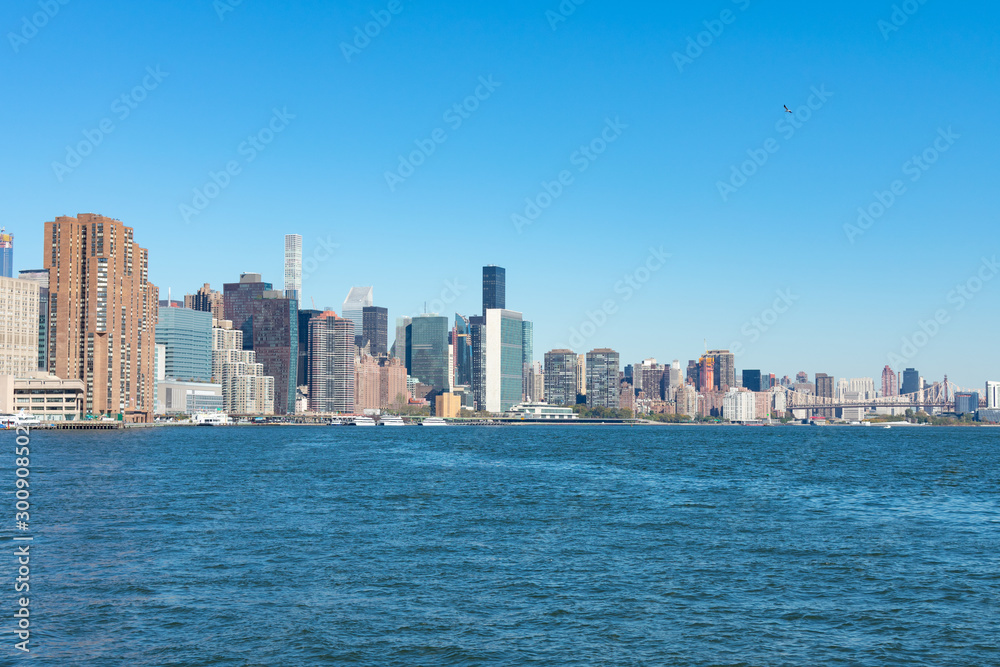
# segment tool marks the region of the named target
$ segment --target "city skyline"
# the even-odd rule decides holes
[[[43,220],[98,211],[143,230],[143,243],[156,252],[149,279],[166,293],[192,292],[205,281],[218,287],[251,270],[282,286],[281,238],[289,232],[302,235],[302,306],[335,307],[353,285],[375,285],[391,319],[421,313],[424,303],[443,302],[442,314],[481,312],[479,269],[491,263],[507,268],[506,291],[519,310],[535,320],[535,354],[570,345],[578,354],[606,346],[619,350],[622,360],[696,358],[706,349],[735,349],[739,368],[876,377],[892,353],[930,378],[971,386],[998,373],[996,358],[973,359],[972,349],[990,349],[1000,295],[992,246],[968,242],[990,232],[996,196],[990,175],[998,134],[991,119],[998,92],[989,86],[998,9],[926,5],[894,26],[892,5],[853,3],[801,11],[789,3],[763,5],[744,0],[629,12],[588,4],[563,17],[554,6],[517,5],[457,10],[407,4],[358,54],[342,48],[383,7],[358,3],[313,10],[307,23],[295,12],[243,4],[221,14],[211,7],[158,7],[143,15],[64,8],[31,38],[10,44],[8,85],[33,94],[10,96],[9,119],[27,131],[7,138],[2,224],[14,238],[14,270],[39,268]],[[52,46],[71,41],[80,30],[121,40],[115,53],[85,52],[68,64]],[[259,45],[292,28],[302,34],[303,48],[258,59]],[[29,7],[7,6],[0,17],[16,36]],[[460,38],[428,50],[427,23]],[[445,136],[417,166],[410,158],[440,127]],[[592,317],[606,322],[577,346],[572,338]],[[511,31],[537,44],[528,54],[510,50]],[[446,256],[450,261],[412,272],[414,258]],[[194,45],[179,52],[172,36],[182,24]],[[295,86],[284,79],[293,70],[315,85]],[[463,230],[446,238],[426,231],[451,227]],[[954,219],[966,233],[949,233]]]

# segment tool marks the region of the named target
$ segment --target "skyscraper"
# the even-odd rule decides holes
[[[409,347],[408,330],[412,321],[412,317],[400,317],[396,319],[396,329],[395,340],[393,346],[393,355],[402,361],[405,367],[409,368]]]
[[[373,306],[373,287],[370,286],[366,287],[352,287],[343,303],[342,312],[343,317],[351,320],[354,324],[355,336],[358,337],[362,336],[363,328],[363,312],[365,307]]]
[[[533,323],[529,321],[522,321],[522,398],[525,398],[532,393],[532,377],[530,371],[533,360]]]
[[[48,366],[48,339],[49,273],[48,269],[34,269],[30,270],[20,270],[18,278],[24,280],[28,280],[38,283],[39,287],[38,310],[38,370],[47,372]]]
[[[309,322],[312,318],[322,314],[322,311],[309,309],[305,310],[300,309],[298,312],[298,357],[296,378],[297,386],[302,387],[308,387],[310,383],[309,380]]]
[[[709,350],[705,355],[714,358],[714,386],[716,390],[725,391],[727,388],[736,387],[735,376],[735,359],[733,354],[728,350]]]
[[[546,401],[551,404],[571,406],[576,404],[577,388],[577,354],[567,349],[555,349],[544,354],[544,370],[545,392]]]
[[[918,371],[912,368],[906,368],[903,373],[901,394],[912,394],[920,391],[921,389],[920,375]]]
[[[194,295],[185,295],[184,300],[184,307],[203,312],[210,312],[213,318],[220,321],[225,319],[224,297],[222,293],[211,289],[210,284],[206,282]]]
[[[23,378],[29,373],[38,372],[38,338],[39,286],[37,282],[0,276],[0,375],[10,375]]]
[[[408,330],[410,354],[410,365],[407,370],[410,376],[418,379],[422,383],[432,387],[431,398],[450,389],[448,346],[449,330],[447,317],[425,314],[413,318]]]
[[[44,265],[50,272],[48,370],[61,378],[84,380],[86,388],[85,411],[90,414],[112,415],[121,414],[126,421],[152,421],[154,414],[154,335],[158,312],[158,289],[148,281],[149,253],[134,242],[133,229],[116,220],[93,214],[81,214],[77,217],[59,217],[44,225]]]
[[[955,412],[957,415],[974,414],[979,410],[979,396],[978,392],[959,392],[955,394]]]
[[[298,360],[298,302],[294,299],[285,298],[284,293],[270,289],[272,284],[262,282],[260,274],[242,274],[240,283],[228,283],[224,285],[224,295],[226,319],[232,321],[234,328],[242,329],[244,349],[252,349],[256,354],[256,361],[263,365],[264,375],[274,377],[274,414],[294,414],[297,382]]]
[[[387,333],[388,321],[387,309],[382,307],[364,306],[362,314],[362,338],[360,347],[370,344],[370,353],[374,358],[388,353]]]
[[[833,399],[835,395],[834,390],[835,388],[834,377],[824,373],[817,373],[815,377],[815,394],[818,398]],[[830,408],[824,409],[817,409],[815,414],[827,417],[834,417],[834,409]]]
[[[472,386],[472,352],[469,318],[456,313],[454,331],[455,385]]]
[[[886,365],[883,370],[882,375],[882,397],[888,397],[898,395],[898,385],[896,373],[892,370],[890,366]]]
[[[494,265],[483,266],[483,311],[484,317],[487,309],[505,309],[505,269]]]
[[[986,403],[987,403],[986,407],[990,409],[1000,408],[1000,382],[994,381],[987,381],[985,389]]]
[[[165,377],[170,379],[194,382],[210,382],[212,378],[213,320],[211,313],[198,311],[185,308],[160,307],[155,337],[156,343],[165,345],[164,353]]]
[[[619,372],[620,366],[619,355],[616,351],[606,348],[600,348],[588,352],[586,360],[587,374],[587,406],[591,408],[598,407],[617,409],[619,405]]]
[[[523,390],[523,380],[524,372],[522,347],[524,331],[521,313],[502,309],[487,309],[485,317],[485,410],[495,413],[505,412],[521,401]]]
[[[486,397],[485,392],[485,316],[471,316],[468,318],[469,324],[469,335],[470,345],[472,390],[474,404],[478,410],[485,410]]]
[[[310,387],[309,402],[310,410],[317,412],[353,413],[355,409],[355,338],[354,325],[351,320],[339,317],[332,311],[327,311],[309,321],[310,356]]]
[[[0,228],[0,277],[13,278],[13,235],[5,232],[5,228]]]
[[[297,234],[289,234],[284,236],[284,289],[285,297],[297,300],[301,300],[302,276],[302,236]]]
[[[752,392],[759,392],[762,390],[761,385],[761,374],[760,370],[748,370],[744,369],[742,373],[742,386]]]

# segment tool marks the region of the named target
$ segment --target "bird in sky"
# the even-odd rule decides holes
[[[784,105],[784,108],[785,112],[790,113],[794,113],[786,106],[788,105]]]

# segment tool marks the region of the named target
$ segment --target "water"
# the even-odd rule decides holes
[[[33,433],[32,440],[32,663],[62,665],[1000,665],[1000,429],[735,428],[731,427],[565,427],[340,429],[323,427],[175,428],[108,433]],[[3,455],[3,491],[13,505],[13,455]],[[0,662],[10,665],[13,642],[5,632]],[[15,595],[6,585],[1,604],[10,611]],[[4,558],[4,579],[13,578],[12,559]],[[1,537],[10,545],[12,515]]]

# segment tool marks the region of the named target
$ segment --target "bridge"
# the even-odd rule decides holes
[[[936,382],[920,391],[905,394],[856,399],[849,399],[830,397],[823,397],[782,387],[774,387],[784,391],[786,398],[786,406],[788,410],[807,410],[847,408],[863,408],[867,409],[888,408],[939,408],[945,412],[955,411],[954,394],[968,391],[949,383],[946,376],[943,383]]]

